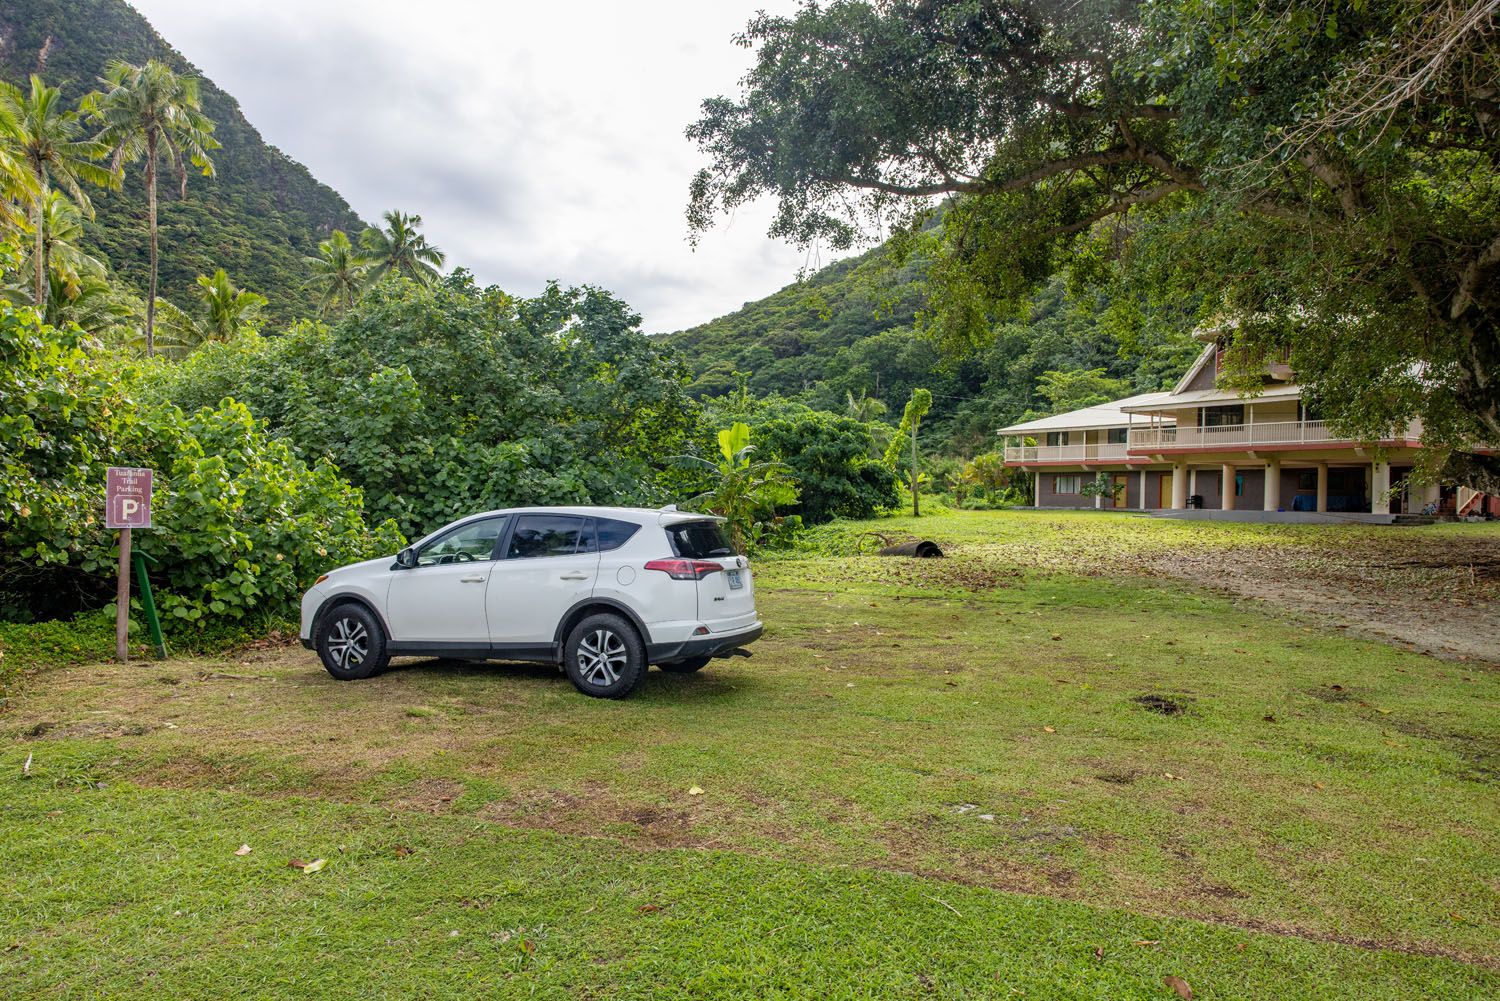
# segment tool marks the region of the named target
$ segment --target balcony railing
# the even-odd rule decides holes
[[[1133,451],[1155,448],[1194,448],[1206,450],[1235,449],[1253,446],[1348,441],[1330,434],[1322,420],[1274,422],[1202,427],[1144,428],[1130,430],[1128,434],[1128,448]]]
[[[1128,457],[1126,444],[1089,443],[1085,444],[1050,446],[1011,446],[1004,449],[1004,458],[1006,462],[1020,463],[1037,462],[1066,462],[1125,461]]]

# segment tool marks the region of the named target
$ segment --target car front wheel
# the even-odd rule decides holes
[[[368,678],[382,670],[389,661],[383,629],[375,616],[361,605],[346,603],[337,606],[320,618],[316,638],[316,648],[328,673],[338,680],[356,680]]]
[[[617,699],[627,697],[639,687],[646,674],[645,650],[641,639],[631,624],[620,616],[607,613],[597,613],[586,617],[570,631],[564,647],[564,669],[569,679],[580,692],[591,697]]]

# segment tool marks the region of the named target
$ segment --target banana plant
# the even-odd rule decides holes
[[[799,495],[788,466],[778,461],[754,461],[755,446],[750,443],[751,430],[745,423],[737,422],[718,433],[719,461],[684,455],[672,456],[669,461],[704,472],[717,480],[712,488],[688,499],[685,506],[725,517],[731,540],[737,552],[745,553],[750,544],[774,534],[785,522],[775,514],[777,508],[796,503]]]

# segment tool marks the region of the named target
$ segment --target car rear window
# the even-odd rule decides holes
[[[665,528],[675,556],[691,559],[705,559],[735,555],[734,550],[720,522],[706,520],[672,524]]]

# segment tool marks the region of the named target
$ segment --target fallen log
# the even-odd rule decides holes
[[[941,558],[945,555],[937,544],[929,540],[913,540],[902,544],[888,546],[879,550],[879,555],[921,558]]]

